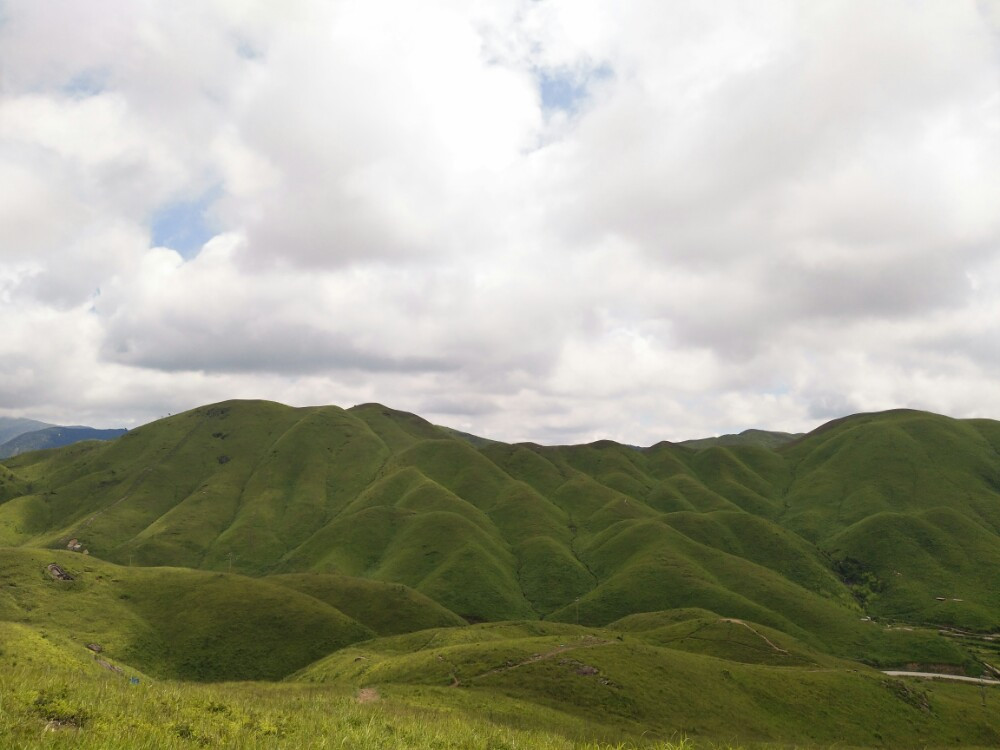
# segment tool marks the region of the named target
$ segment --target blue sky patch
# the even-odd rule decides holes
[[[63,93],[76,98],[81,98],[98,95],[106,90],[109,74],[107,70],[92,69],[82,71],[69,80],[62,88]]]
[[[207,216],[208,209],[220,193],[219,188],[214,188],[194,201],[180,201],[164,205],[154,212],[151,222],[152,245],[168,247],[177,251],[185,258],[190,258],[196,255],[203,245],[216,234],[216,229]]]
[[[240,58],[247,60],[259,60],[263,58],[263,52],[257,47],[247,40],[243,39],[239,39],[236,43],[236,51]]]
[[[538,78],[543,110],[549,112],[556,111],[575,112],[581,102],[587,98],[590,84],[610,77],[613,71],[608,67],[603,65],[581,73],[568,70],[539,71]]]

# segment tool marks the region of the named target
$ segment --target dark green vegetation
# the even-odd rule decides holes
[[[990,634],[1000,631],[1000,423],[902,411],[848,417],[801,437],[751,431],[737,444],[697,448],[664,442],[642,450],[605,441],[579,446],[510,445],[474,438],[377,405],[295,409],[267,402],[226,402],[160,420],[106,444],[88,443],[10,458],[0,465],[0,617],[71,650],[97,639],[110,657],[155,677],[205,681],[282,679],[349,691],[375,686],[410,705],[480,712],[486,705],[540,718],[527,728],[582,726],[591,737],[670,737],[673,732],[728,739],[857,744],[996,745],[1000,738],[999,689],[895,680],[870,669],[895,667],[980,675],[999,660]],[[44,565],[57,561],[75,580],[53,581]]]
[[[0,445],[0,458],[6,458],[32,451],[60,447],[86,440],[111,440],[124,434],[127,430],[121,429],[98,429],[87,427],[68,427],[52,426],[16,435]]]

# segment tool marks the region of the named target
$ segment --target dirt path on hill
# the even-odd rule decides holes
[[[535,654],[528,658],[516,663],[494,668],[466,679],[469,681],[476,680],[492,675],[512,670],[530,664],[547,660],[567,652],[585,648],[591,648],[606,645],[615,645],[621,641],[601,639],[593,636],[587,636],[574,645],[561,645],[550,651],[543,653]],[[457,675],[452,674],[452,687],[457,687],[462,684]]]
[[[777,652],[788,655],[788,651],[777,646],[761,633],[756,630],[744,621],[733,618],[722,618],[718,621],[742,625],[764,641],[766,643]]]

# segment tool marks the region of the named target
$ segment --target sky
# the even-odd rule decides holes
[[[606,438],[639,445],[757,428],[802,431],[846,414],[907,406],[960,417],[1000,417],[1000,0],[760,1],[446,0],[177,0],[0,0],[0,414],[101,427],[136,426],[171,413],[230,398],[263,398],[293,405],[381,403],[469,432],[507,441],[574,443]]]

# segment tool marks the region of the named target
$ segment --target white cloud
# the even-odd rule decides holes
[[[990,3],[609,3],[602,0],[481,3],[344,2],[145,4],[106,0],[89,4],[6,2],[0,40],[0,307],[5,323],[0,411],[64,422],[133,423],[224,397],[263,397],[296,404],[380,401],[471,431],[502,438],[570,442],[608,436],[634,444],[753,427],[799,430],[847,411],[913,406],[959,415],[1000,415],[996,389],[1000,244],[1000,29]],[[191,258],[151,244],[150,222],[165,205],[203,200],[219,234]],[[572,85],[572,106],[543,108],[543,81]]]

